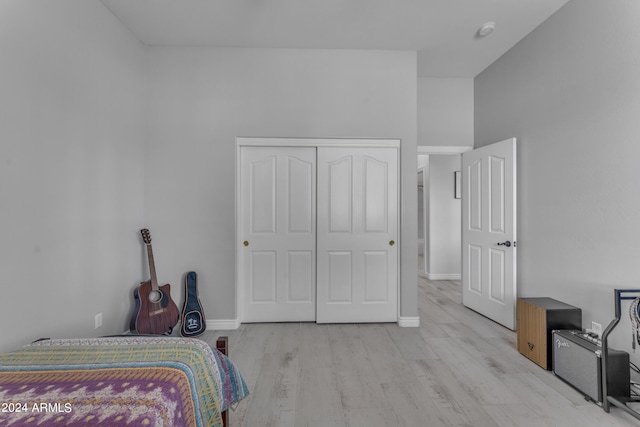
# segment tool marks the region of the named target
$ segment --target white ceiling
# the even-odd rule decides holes
[[[569,0],[101,0],[143,44],[153,46],[199,46],[277,48],[406,50],[418,52],[418,75],[422,77],[474,77],[565,4]],[[495,21],[497,27],[493,34],[481,39],[477,35],[478,28],[487,21]]]

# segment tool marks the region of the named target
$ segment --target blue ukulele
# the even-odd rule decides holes
[[[198,296],[197,281],[197,276],[195,272],[192,271],[187,273],[185,280],[185,298],[182,311],[181,320],[181,326],[180,335],[184,337],[192,337],[202,334],[206,328],[206,319]]]

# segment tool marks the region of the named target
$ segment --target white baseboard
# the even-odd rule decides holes
[[[426,273],[426,276],[428,280],[461,280],[461,274],[440,274]]]
[[[206,321],[206,330],[234,330],[239,328],[240,324],[239,319],[216,319],[212,320],[208,319]],[[171,336],[180,336],[181,322],[179,320],[172,330]],[[122,333],[125,335],[133,335],[130,330],[127,330]]]
[[[240,324],[239,319],[206,319],[206,330],[234,330],[239,328]]]
[[[240,323],[239,319],[219,319],[211,320],[207,319],[206,323],[207,327],[207,330],[234,330],[240,328]],[[420,317],[398,317],[398,325],[401,327],[420,327]]]
[[[418,317],[399,317],[398,320],[398,325],[401,327],[419,327],[420,325],[420,318]]]

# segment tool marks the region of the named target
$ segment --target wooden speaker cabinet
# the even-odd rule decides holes
[[[517,302],[517,346],[519,352],[546,370],[552,370],[552,330],[574,329],[581,330],[582,326],[581,309],[550,298],[542,298],[519,298]]]

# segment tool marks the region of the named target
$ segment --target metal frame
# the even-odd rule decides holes
[[[632,296],[626,294],[640,294],[640,289],[614,289],[615,319],[611,321],[602,334],[602,392],[603,398],[602,407],[604,411],[608,413],[612,404],[618,407],[636,418],[640,420],[640,413],[628,407],[626,403],[632,401],[639,401],[630,397],[608,396],[607,383],[608,351],[608,336],[621,320],[621,300],[633,300],[640,295]]]

